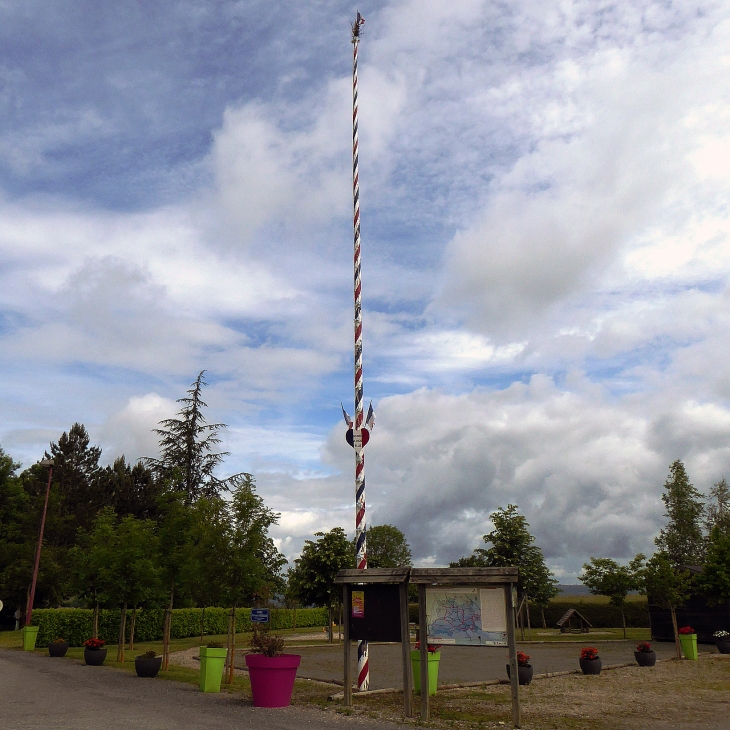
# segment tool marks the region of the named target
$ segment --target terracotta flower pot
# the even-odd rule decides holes
[[[261,654],[246,654],[245,660],[249,673],[254,707],[285,707],[290,705],[297,669],[301,661],[301,655],[288,654],[272,657],[268,657]]]

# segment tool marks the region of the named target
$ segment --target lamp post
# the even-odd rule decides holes
[[[31,587],[28,602],[25,623],[26,627],[31,625],[33,605],[39,567],[40,557],[46,516],[52,477],[54,463],[53,459],[45,459],[40,462],[41,466],[48,467],[48,479],[38,541],[33,572]]]

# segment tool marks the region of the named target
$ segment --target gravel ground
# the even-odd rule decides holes
[[[384,721],[342,716],[315,709],[292,707],[273,710],[254,708],[244,700],[228,694],[203,694],[191,685],[157,679],[141,679],[129,673],[103,667],[89,667],[76,660],[51,658],[18,651],[0,650],[0,727],[4,730],[88,730],[110,729],[159,730],[230,730],[234,728],[264,730],[296,730],[300,728],[351,729],[364,728],[378,730],[397,727]]]

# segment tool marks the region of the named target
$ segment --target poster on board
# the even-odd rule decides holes
[[[481,646],[507,646],[507,624],[504,591],[503,587],[486,588],[453,586],[448,588],[427,587],[426,594],[427,634],[429,643]]]

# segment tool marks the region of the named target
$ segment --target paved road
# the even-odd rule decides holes
[[[166,730],[230,730],[236,728],[263,730],[298,730],[302,728],[323,728],[327,730],[394,730],[397,726],[385,723],[333,715],[317,710],[290,708],[271,710],[253,708],[231,695],[203,694],[192,686],[170,681],[142,679],[128,673],[106,668],[88,667],[74,660],[51,658],[25,652],[0,650],[0,727],[4,730],[95,730],[103,729]]]
[[[493,679],[506,679],[507,647],[476,647],[442,646],[439,673],[439,684],[486,681]],[[635,661],[633,653],[636,641],[596,642],[587,637],[584,642],[566,643],[518,644],[518,650],[530,654],[535,673],[556,672],[579,668],[578,659],[582,646],[594,646],[598,649],[604,665]],[[315,679],[343,681],[343,645],[292,648],[290,652],[302,654],[302,661],[297,675]],[[401,649],[399,644],[371,644],[369,654],[371,681],[371,689],[402,686]],[[654,642],[653,646],[659,659],[669,658],[675,655],[674,643]],[[356,651],[353,643],[352,660],[352,676],[356,677]],[[714,645],[699,645],[699,651],[717,651]],[[245,666],[242,656],[236,665]]]

